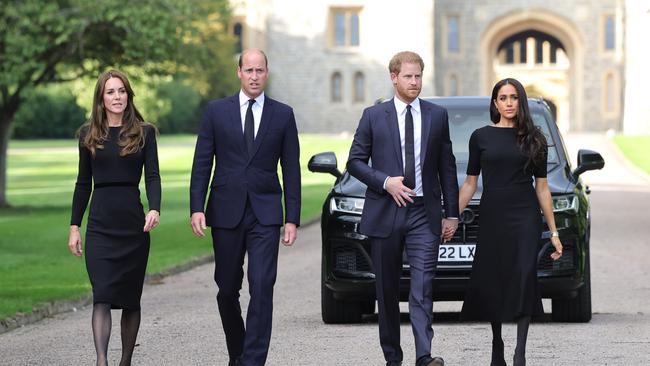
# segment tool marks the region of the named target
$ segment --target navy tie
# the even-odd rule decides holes
[[[407,109],[405,119],[405,162],[404,179],[403,184],[409,188],[415,189],[415,163],[414,140],[414,134],[413,117],[411,111],[411,105],[407,105]]]
[[[248,102],[248,106],[245,117],[244,132],[244,137],[247,149],[248,155],[250,157],[252,157],[254,145],[254,120],[252,111],[252,107],[255,102],[255,99],[250,99]]]

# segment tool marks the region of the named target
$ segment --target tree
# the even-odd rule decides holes
[[[110,67],[123,68],[135,67],[148,75],[186,75],[190,79],[198,79],[200,69],[211,83],[202,89],[202,94],[223,93],[222,87],[230,88],[233,84],[232,58],[234,53],[234,40],[227,35],[229,12],[227,0],[144,0],[116,2],[85,0],[8,0],[0,7],[0,42],[0,207],[7,206],[6,187],[7,151],[12,122],[24,99],[25,93],[39,86],[73,80],[83,77],[96,76]],[[224,81],[223,86],[213,84],[215,76]]]

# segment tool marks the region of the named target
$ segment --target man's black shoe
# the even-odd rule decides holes
[[[444,361],[441,357],[437,356],[432,358],[433,357],[427,356],[421,356],[416,362],[416,366],[444,366]]]

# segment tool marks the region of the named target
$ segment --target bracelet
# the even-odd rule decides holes
[[[552,231],[551,233],[551,237],[559,237],[559,232],[557,231]]]

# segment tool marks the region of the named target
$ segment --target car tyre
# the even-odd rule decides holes
[[[589,322],[592,317],[591,297],[590,264],[590,256],[588,252],[585,259],[584,284],[578,291],[578,295],[574,298],[570,299],[552,299],[552,320],[558,322]]]

